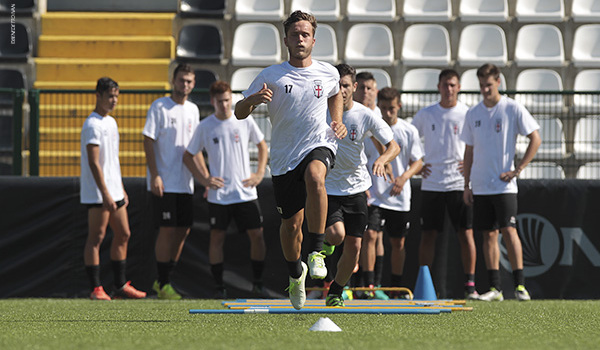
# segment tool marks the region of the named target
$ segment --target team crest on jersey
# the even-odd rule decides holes
[[[457,124],[454,124],[453,127],[453,131],[454,135],[457,135],[458,133],[458,129],[459,129]]]
[[[235,129],[234,131],[233,129],[233,138],[234,142],[239,143],[240,141],[239,130]]]
[[[351,141],[355,141],[357,139],[358,135],[358,127],[356,124],[352,124],[350,125],[350,129],[348,132],[349,137]]]
[[[322,97],[323,95],[323,90],[322,81],[320,80],[315,80],[313,83],[313,88],[314,96],[318,98]]]
[[[502,130],[502,123],[500,119],[496,119],[495,127],[495,131],[498,133],[500,133]]]

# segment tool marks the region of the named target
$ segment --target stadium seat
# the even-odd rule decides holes
[[[236,19],[243,21],[280,21],[284,16],[284,5],[283,0],[237,0],[235,3],[235,13]]]
[[[395,20],[396,16],[396,0],[348,0],[346,12],[349,21],[390,22]]]
[[[508,58],[505,33],[499,26],[491,24],[472,24],[463,28],[460,37],[458,51],[458,63],[462,66],[480,66],[485,63],[491,63],[501,67],[507,66]]]
[[[179,12],[182,17],[211,17],[222,18],[225,13],[226,5],[225,0],[180,0]]]
[[[17,89],[26,89],[26,83],[24,74],[21,71],[13,69],[0,69],[0,88]],[[11,94],[7,93],[0,93],[0,108],[12,108],[13,104],[13,99]]]
[[[20,22],[14,22],[14,30],[9,22],[2,22],[0,25],[0,33],[4,33],[0,37],[0,61],[14,61],[16,60],[21,61],[26,60],[31,55],[32,51],[31,33],[29,28]],[[13,29],[14,31],[14,38],[12,35]]]
[[[530,162],[527,167],[523,169],[518,178],[525,179],[565,179],[565,174],[563,169],[561,166],[551,162]]]
[[[338,21],[340,18],[340,5],[339,0],[292,0],[291,7],[291,12],[298,10],[305,12],[312,13],[316,17],[319,22],[324,21]]]
[[[464,0],[460,1],[459,16],[462,22],[505,22],[508,18],[508,5],[507,0]]]
[[[210,85],[218,79],[217,74],[211,70],[205,69],[198,69],[194,71],[195,75],[195,84],[194,89],[209,89]],[[200,93],[196,92],[192,92],[189,99],[193,102],[201,106],[206,106],[210,105],[210,98],[208,92]]]
[[[234,92],[232,97],[233,107],[239,100],[243,99],[243,95],[235,91],[243,91],[247,89],[256,77],[264,68],[240,68],[233,73],[231,77],[231,87]],[[258,106],[259,110],[266,109],[266,104],[262,104]]]
[[[222,31],[216,26],[208,24],[196,24],[184,26],[179,33],[176,55],[179,60],[221,60],[223,57],[223,50]]]
[[[448,22],[452,17],[452,8],[450,0],[405,0],[403,7],[403,17],[405,21],[410,22],[420,21],[421,22]]]
[[[600,116],[589,116],[579,119],[575,127],[574,142],[574,154],[577,159],[586,160],[600,160],[600,143],[597,141],[600,140]]]
[[[600,22],[600,0],[572,0],[571,16],[574,22]]]
[[[446,66],[450,64],[451,56],[451,51],[449,35],[447,31],[443,26],[436,24],[416,24],[408,27],[405,32],[404,36],[401,59],[403,64],[407,66]]]
[[[550,116],[536,116],[535,118],[540,126],[539,132],[542,142],[535,156],[536,159],[555,160],[559,160],[566,157],[566,144],[564,131],[562,122],[558,118]],[[526,136],[518,135],[516,146],[516,154],[519,158],[523,156],[527,148],[529,141]]]
[[[576,176],[577,179],[588,179],[599,180],[600,178],[600,162],[589,162],[579,167]]]
[[[318,24],[315,34],[315,45],[312,52],[312,57],[316,59],[328,62],[332,64],[337,63],[338,59],[338,52],[336,35],[334,29],[330,26],[326,24]]]
[[[345,49],[345,60],[347,64],[359,66],[368,66],[372,65],[385,66],[390,66],[394,61],[394,49],[392,33],[388,27],[382,24],[375,24],[366,23],[362,24],[356,24],[351,27],[347,34]]]
[[[281,54],[280,35],[278,30],[274,25],[267,23],[245,23],[238,26],[235,31],[234,36],[231,56],[233,65],[239,66],[248,65],[269,65],[281,62]]]
[[[464,72],[463,72],[460,78],[461,87],[461,91],[480,91],[479,81],[476,73],[477,69],[470,69]],[[482,99],[480,93],[475,94],[460,94],[459,99],[464,103],[470,106],[477,104]],[[506,80],[503,74],[500,72],[500,76],[501,82],[499,88],[500,91],[504,91],[507,89],[506,84]]]
[[[543,23],[554,22],[563,22],[565,14],[563,0],[517,0],[515,11],[515,17],[520,22],[539,22]]]
[[[377,68],[360,68],[362,69],[357,69],[357,74],[363,72],[370,72],[374,76],[377,86],[378,89],[381,89],[385,87],[393,87],[390,75],[384,70]]]
[[[402,91],[437,91],[437,86],[439,78],[440,69],[422,68],[409,70],[405,73],[403,78],[402,87]],[[439,93],[432,93],[428,94],[424,93],[416,93],[403,93],[401,97],[403,111],[411,112],[415,112],[439,100]]]
[[[562,34],[559,29],[555,26],[547,24],[532,24],[523,26],[518,32],[515,47],[514,60],[518,66],[529,67],[558,67],[564,65],[564,47]]]
[[[12,8],[13,4],[15,9],[15,14],[18,16],[32,16],[36,8],[36,0],[0,0],[0,14],[11,14]]]
[[[548,69],[527,69],[518,74],[515,89],[518,91],[563,91],[562,77],[556,71]],[[551,113],[562,112],[564,106],[562,94],[521,94],[517,93],[514,98],[525,106],[531,113]]]
[[[573,42],[572,56],[571,60],[576,67],[592,67],[596,68],[600,66],[600,24],[589,24],[578,27],[575,31]]]
[[[589,70],[582,70],[575,76],[574,85],[574,91],[583,91],[594,92],[589,94],[574,94],[573,99],[574,108],[576,113],[592,113],[600,111],[600,97],[597,93],[600,89],[600,69],[591,69]]]

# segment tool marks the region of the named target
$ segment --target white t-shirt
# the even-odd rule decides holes
[[[183,105],[175,103],[170,97],[162,97],[153,102],[147,114],[146,123],[143,130],[144,135],[154,140],[154,148],[157,170],[163,181],[165,193],[182,193],[193,194],[194,186],[192,174],[183,163],[183,155],[196,127],[199,123],[199,110],[195,104],[186,100]],[[150,174],[148,169],[147,174],[147,188],[150,192]]]
[[[413,125],[402,119],[398,118],[397,123],[391,126],[394,135],[394,139],[400,147],[400,153],[391,163],[394,176],[396,177],[402,174],[408,169],[410,161],[417,161],[423,157],[423,152],[418,132]],[[372,205],[391,210],[400,211],[410,211],[411,190],[410,179],[406,182],[400,194],[396,196],[391,196],[390,194],[393,184],[380,177],[373,178],[373,185],[371,188]]]
[[[293,169],[314,149],[318,147],[326,147],[336,152],[337,144],[335,135],[326,121],[326,116],[328,108],[328,98],[337,94],[339,90],[339,73],[332,65],[313,59],[311,66],[304,68],[295,68],[287,62],[265,68],[242,94],[247,97],[261,90],[265,82],[273,93],[272,101],[267,104],[272,127],[272,133],[270,153],[270,166],[272,175],[282,175]]]
[[[84,204],[98,204],[103,202],[101,193],[95,181],[88,162],[87,144],[99,145],[99,160],[104,179],[105,184],[114,202],[124,199],[124,194],[119,159],[119,136],[117,124],[114,118],[108,115],[103,117],[93,111],[84,122],[81,133],[81,164],[80,187],[80,201]]]
[[[232,116],[225,120],[220,120],[213,114],[200,122],[187,148],[188,152],[195,155],[205,149],[208,156],[208,163],[211,175],[217,177],[224,178],[225,186],[216,190],[208,189],[208,202],[224,205],[250,201],[258,198],[256,187],[245,187],[241,181],[249,178],[251,174],[248,146],[249,142],[256,144],[260,143],[265,137],[251,115],[241,121]]]
[[[424,138],[424,162],[431,164],[431,173],[427,178],[423,178],[421,186],[422,190],[442,192],[453,191],[464,191],[464,177],[458,169],[459,162],[463,160],[465,145],[460,138],[468,106],[459,101],[456,106],[449,108],[444,108],[438,103],[433,104],[418,111],[412,122],[419,132],[420,136]]]
[[[343,139],[338,141],[338,150],[336,156],[335,165],[326,178],[326,188],[329,195],[343,196],[363,192],[369,189],[371,185],[371,169],[366,168],[367,158],[364,152],[364,144],[365,138],[369,132],[384,145],[390,142],[393,138],[393,134],[390,128],[385,121],[376,115],[368,108],[357,102],[354,102],[353,106],[350,110],[343,112],[343,122],[347,129],[348,135]],[[330,117],[328,114],[328,122],[330,122]],[[368,141],[372,143],[370,139]]]
[[[375,146],[371,138],[372,134],[368,131],[364,140],[364,150],[367,157],[367,168],[372,170],[373,163],[380,155]],[[383,120],[382,117],[381,110],[376,106],[372,112],[379,118]]]
[[[461,136],[466,145],[473,146],[473,163],[471,169],[470,177],[473,194],[480,195],[511,193],[518,193],[516,178],[508,182],[503,181],[499,178],[501,173],[514,170],[514,162],[516,141],[517,135],[528,135],[539,128],[539,124],[525,108],[515,100],[502,96],[500,100],[493,108],[489,109],[481,102],[471,108],[467,113],[464,127]]]

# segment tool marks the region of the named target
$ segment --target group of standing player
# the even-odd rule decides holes
[[[327,291],[327,306],[343,306],[343,289],[359,263],[367,286],[381,285],[383,229],[390,235],[392,286],[400,286],[405,256],[404,242],[409,229],[411,187],[409,179],[418,173],[423,175],[422,237],[419,249],[420,265],[432,265],[436,237],[443,229],[446,210],[459,236],[467,299],[503,300],[500,284],[498,234],[501,230],[513,271],[516,297],[521,301],[530,299],[524,286],[522,251],[516,228],[517,200],[516,176],[534,157],[541,141],[534,118],[520,104],[499,94],[499,68],[485,64],[477,72],[484,101],[470,109],[458,101],[459,75],[453,70],[443,70],[439,78],[441,101],[416,113],[412,125],[397,117],[402,104],[397,90],[387,87],[377,91],[374,79],[357,79],[355,69],[343,63],[335,67],[311,58],[317,20],[311,15],[297,10],[284,22],[284,40],[290,60],[264,69],[254,80],[232,112],[231,89],[226,82],[216,82],[209,92],[216,113],[200,122],[197,106],[186,100],[194,85],[194,73],[188,65],[179,65],[173,75],[173,96],[157,99],[150,108],[143,134],[148,168],[147,180],[160,223],[155,249],[158,275],[153,287],[159,298],[180,299],[168,278],[180,256],[192,223],[194,177],[207,188],[211,229],[209,259],[218,294],[224,298],[223,267],[223,240],[231,217],[250,236],[254,291],[261,293],[265,253],[261,216],[255,189],[264,176],[268,155],[264,137],[250,115],[259,104],[267,104],[272,127],[270,166],[277,210],[281,216],[280,239],[289,274],[289,297],[294,308],[301,309],[306,301],[305,278],[322,279],[328,274],[325,259],[337,245],[344,243],[335,278]],[[115,295],[133,298],[146,297],[124,280],[127,241],[130,236],[126,210],[127,199],[121,180],[118,159],[118,134],[114,120],[107,114],[115,107],[119,89],[115,83],[106,88],[98,81],[96,109],[88,119],[82,132],[82,203],[89,204],[89,232],[84,259],[92,287],[91,299],[110,299],[99,284],[99,248],[109,222],[115,233],[111,253],[115,274]],[[484,231],[484,256],[490,279],[490,290],[479,297],[475,289],[475,245],[472,230]],[[527,135],[531,142],[518,167],[513,167],[516,134]],[[247,148],[249,141],[257,145],[259,152],[257,173],[250,173]],[[301,260],[303,217],[307,218],[308,263]],[[107,120],[105,129],[86,131],[95,120]],[[85,192],[96,192],[95,197],[83,197]],[[208,155],[208,168],[202,155],[204,149]],[[365,105],[355,102],[360,95]],[[116,136],[106,138],[107,130]]]

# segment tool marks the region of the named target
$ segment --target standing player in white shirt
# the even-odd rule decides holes
[[[466,145],[464,160],[464,175],[465,179],[464,200],[466,204],[474,206],[474,230],[483,230],[483,253],[490,280],[490,290],[480,296],[480,300],[491,301],[500,301],[504,300],[501,286],[499,269],[500,253],[498,239],[499,231],[501,232],[513,273],[515,296],[518,300],[530,301],[530,296],[524,285],[522,249],[521,243],[516,227],[517,203],[517,176],[534,157],[541,143],[541,139],[538,131],[539,125],[528,111],[514,100],[501,95],[498,89],[500,85],[500,70],[493,64],[485,64],[476,71],[483,100],[468,111],[461,136]],[[517,134],[526,135],[530,141],[522,160],[515,169],[514,163]]]
[[[211,231],[210,229],[209,260],[218,298],[226,298],[226,292],[223,280],[224,260],[223,248],[227,228],[232,218],[234,218],[240,231],[246,230],[250,240],[250,255],[253,274],[253,293],[265,296],[262,278],[265,255],[265,244],[263,236],[262,219],[256,188],[263,179],[268,157],[268,148],[263,135],[251,115],[242,121],[233,117],[232,104],[232,93],[230,85],[223,81],[216,81],[209,87],[210,101],[215,109],[215,113],[203,119],[196,129],[183,157],[183,162],[196,178],[207,185]],[[250,173],[249,141],[258,146],[258,167],[256,173]],[[203,158],[201,150],[207,150],[209,169],[205,167],[204,162],[196,162],[194,157]]]
[[[116,120],[108,114],[116,107],[119,94],[119,86],[115,81],[106,77],[98,79],[96,90],[96,105],[94,110],[84,123],[81,133],[81,161],[80,194],[81,203],[88,206],[88,234],[84,250],[84,263],[92,291],[89,297],[94,300],[111,300],[100,284],[100,247],[106,234],[106,228],[110,224],[114,234],[111,245],[110,254],[114,277],[114,297],[139,298],[144,298],[146,293],[135,289],[126,278],[126,262],[128,242],[131,235],[130,230],[127,211],[128,199],[122,180],[119,159],[119,135]]]
[[[379,177],[373,179],[373,185],[370,190],[372,201],[371,206],[378,208],[385,223],[383,229],[390,237],[391,249],[391,286],[400,288],[402,278],[406,253],[404,244],[409,228],[409,214],[411,207],[411,190],[410,179],[421,170],[423,162],[423,152],[417,129],[412,125],[397,117],[400,107],[400,95],[398,91],[387,86],[378,92],[378,106],[381,110],[384,121],[390,126],[394,134],[394,139],[400,147],[400,154],[391,162],[394,179],[391,183]]]
[[[143,132],[147,167],[147,188],[151,193],[156,217],[158,221],[159,231],[155,247],[158,275],[158,279],[154,282],[153,289],[157,292],[160,299],[181,299],[181,295],[175,291],[170,282],[170,274],[178,261],[193,221],[193,199],[194,185],[192,175],[183,163],[183,154],[199,122],[199,111],[196,105],[187,99],[194,86],[195,76],[191,67],[186,64],[179,64],[174,70],[172,83],[173,89],[171,97],[161,97],[153,102],[148,112]]]
[[[345,138],[347,131],[342,121],[343,105],[342,97],[339,91],[339,73],[330,64],[312,59],[311,55],[315,42],[316,19],[310,14],[295,10],[284,23],[284,42],[289,52],[289,61],[266,68],[259,74],[244,93],[245,98],[236,104],[235,114],[238,119],[244,119],[261,103],[267,104],[272,125],[271,156],[271,170],[277,206],[282,219],[280,234],[283,253],[288,265],[290,300],[296,309],[302,308],[306,299],[305,280],[309,267],[311,278],[324,279],[327,273],[322,250],[327,212],[327,195],[325,187],[325,177],[334,165],[337,143],[336,138]],[[302,229],[304,214],[307,218],[309,245],[308,267],[301,261]],[[329,126],[326,121],[327,109],[331,115],[332,122]]]
[[[439,75],[438,88],[441,98],[440,102],[421,109],[414,117],[412,123],[424,139],[425,163],[421,172],[423,179],[421,184],[422,196],[421,214],[422,228],[419,252],[419,264],[432,266],[434,260],[436,239],[439,232],[444,232],[444,220],[447,212],[454,229],[456,230],[461,251],[461,258],[465,275],[465,299],[478,299],[475,283],[476,247],[473,236],[472,221],[473,216],[472,207],[466,206],[463,200],[464,178],[462,174],[463,159],[465,146],[460,137],[468,107],[457,99],[460,88],[460,79],[458,73],[450,68],[441,71]]]
[[[358,262],[361,249],[362,237],[368,221],[368,212],[366,191],[371,187],[371,176],[366,166],[367,160],[364,150],[364,141],[369,133],[386,147],[386,151],[373,162],[372,171],[374,176],[385,177],[385,166],[399,154],[400,148],[394,139],[391,128],[368,108],[353,101],[353,93],[356,89],[356,72],[354,68],[346,64],[336,66],[340,74],[340,87],[344,104],[343,121],[348,130],[348,136],[338,142],[336,165],[331,171],[326,180],[326,185],[328,197],[328,215],[326,227],[326,242],[336,246],[344,243],[344,247],[337,266],[337,272],[334,280],[330,286],[325,305],[339,307],[344,306],[342,295],[343,288],[350,278],[355,267]]]

